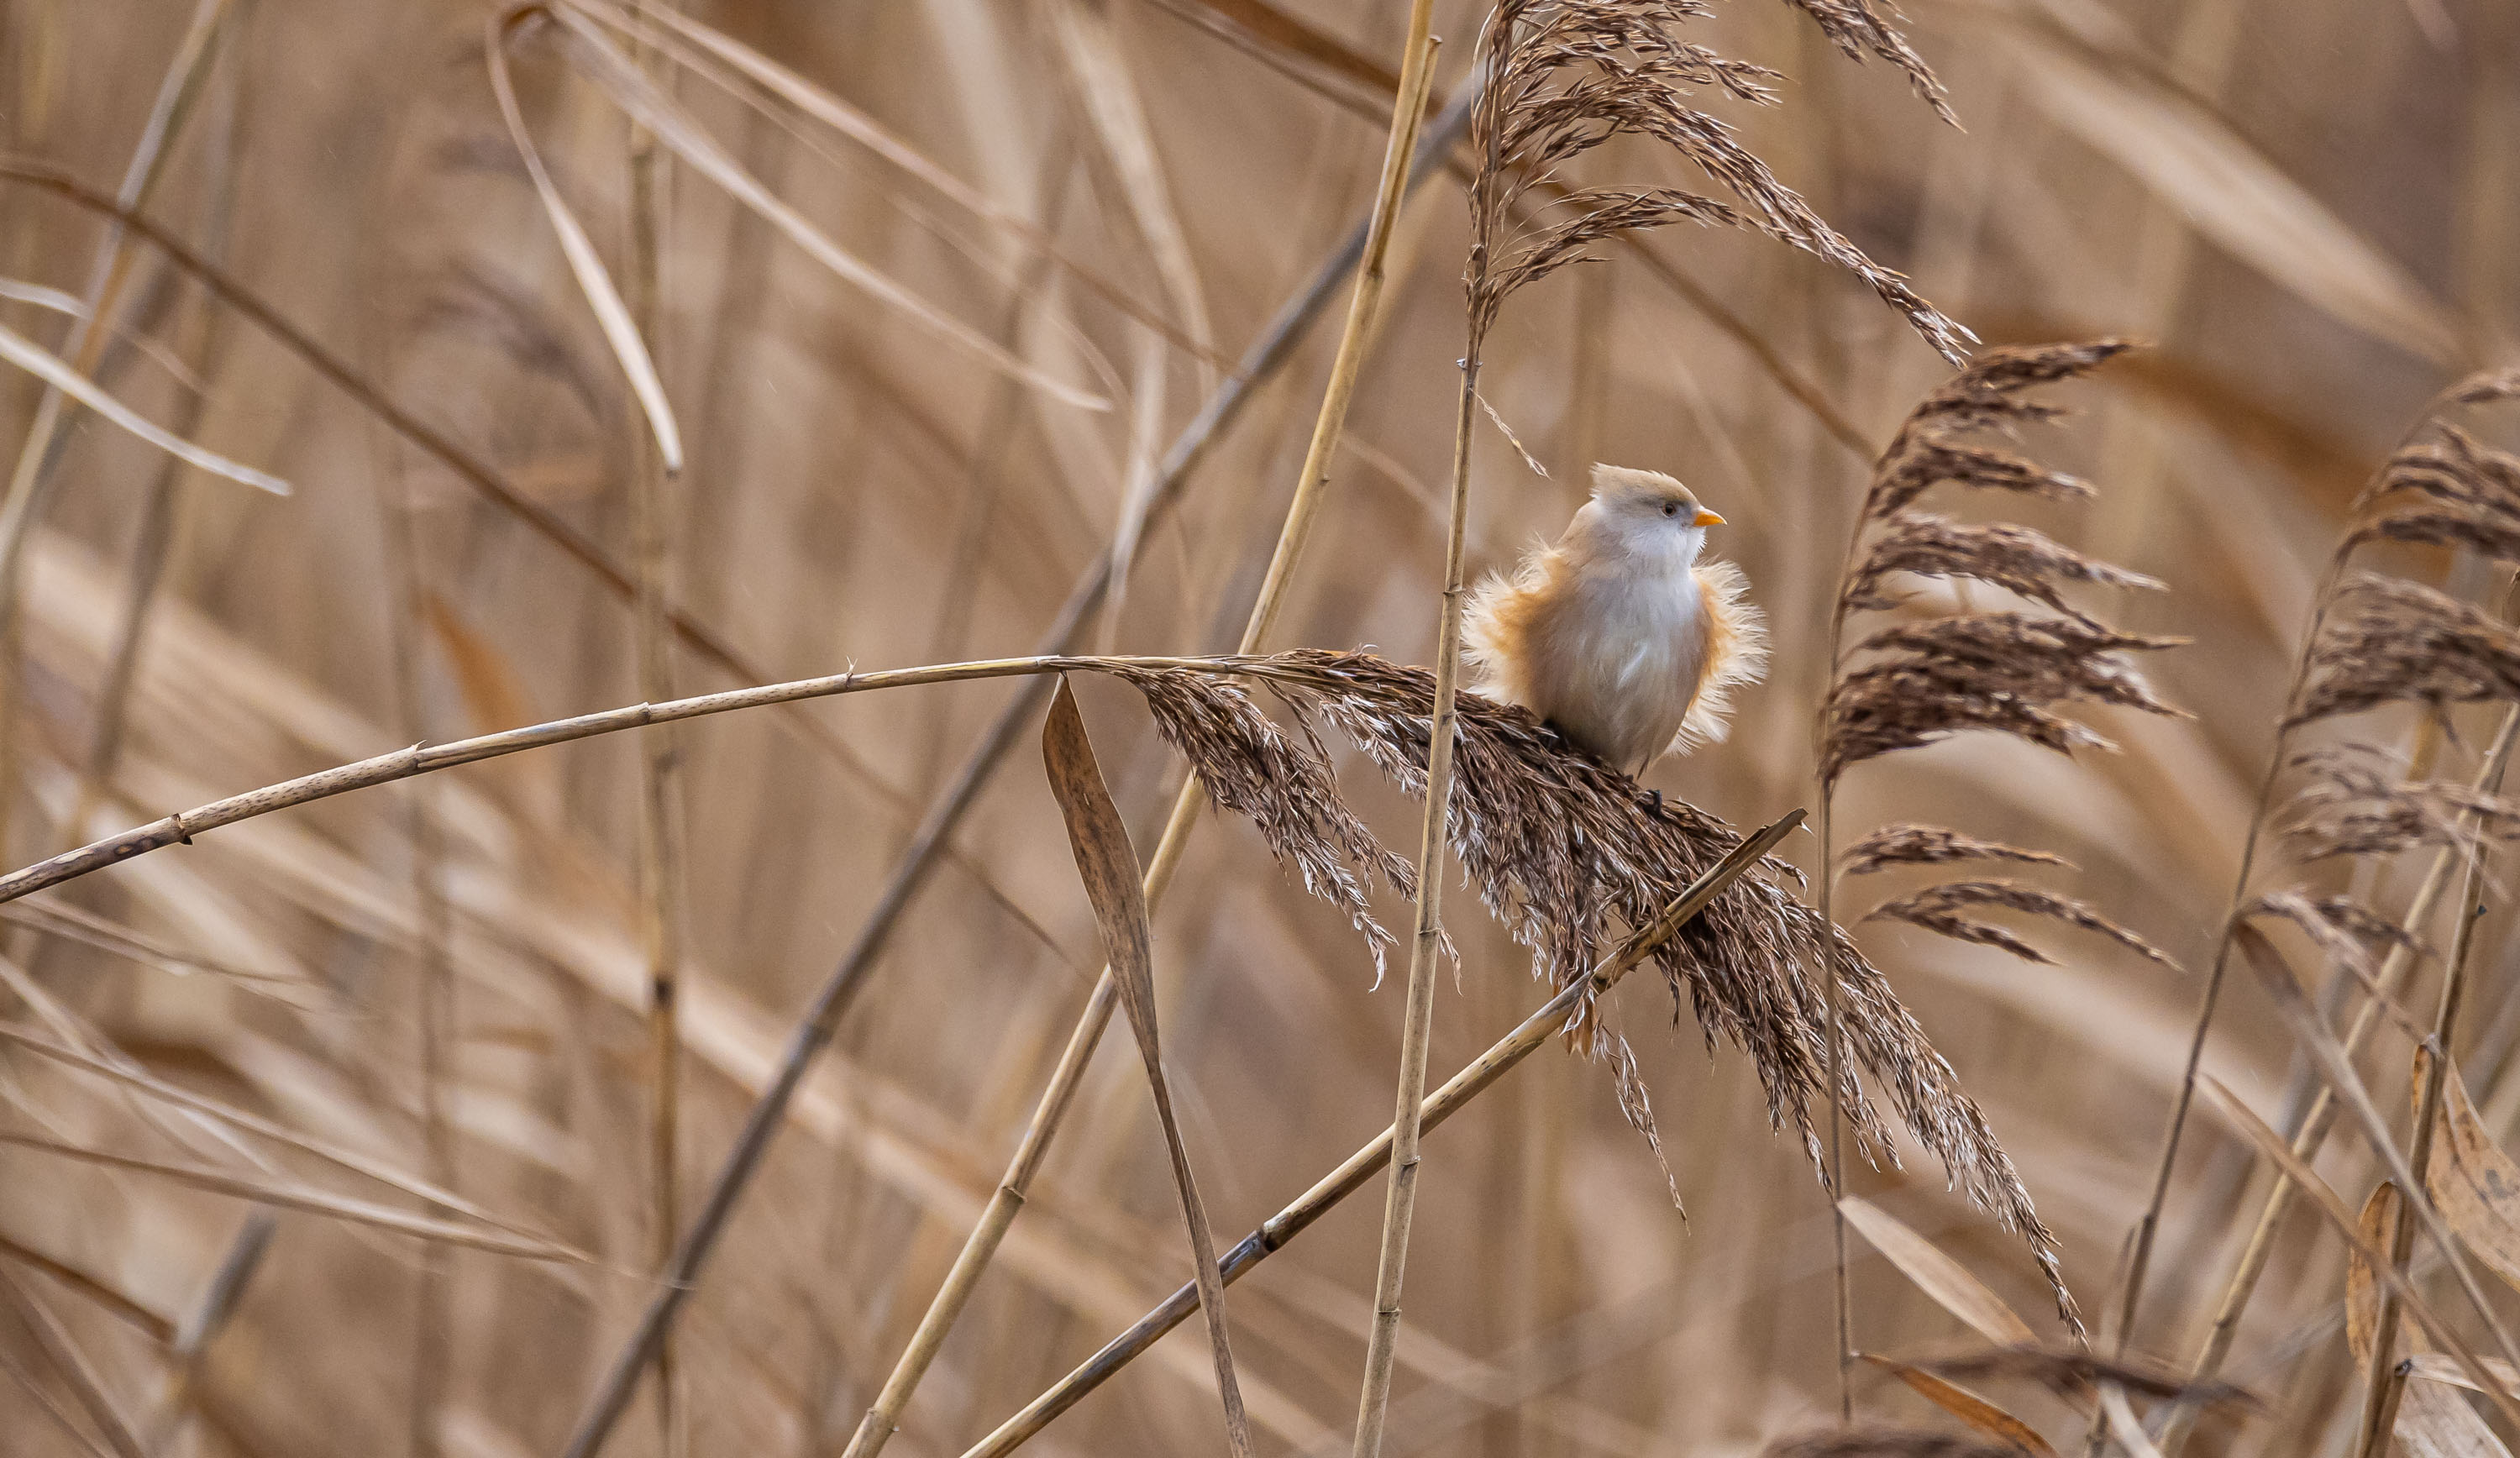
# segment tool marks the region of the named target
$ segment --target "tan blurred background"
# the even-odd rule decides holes
[[[1911,0],[1912,29],[1967,129],[1941,126],[1894,71],[1841,59],[1783,4],[1731,3],[1702,38],[1787,73],[1782,107],[1717,106],[1788,184],[1990,343],[2126,333],[2158,347],[2069,392],[2083,413],[2034,443],[2104,488],[2091,508],[2041,509],[2043,527],[2171,584],[2117,619],[2194,640],[2154,666],[2195,719],[2096,721],[2126,747],[2070,764],[2011,742],[1952,744],[1850,779],[1843,824],[1915,814],[2072,858],[2074,891],[2195,963],[2218,922],[2312,590],[2351,495],[2426,398],[2462,369],[2496,359],[2520,306],[2520,19],[2491,0]],[[691,462],[673,487],[674,597],[770,678],[1027,652],[1219,376],[1365,214],[1390,100],[1354,71],[1245,26],[1276,11],[1376,66],[1396,65],[1400,0],[695,0],[683,9],[860,109],[1012,220],[980,217],[864,145],[659,66],[725,149],[845,249],[1050,374],[1118,398],[1086,413],[1002,379],[836,277],[689,168],[666,167],[659,363]],[[205,836],[62,898],[161,943],[277,982],[178,975],[22,927],[9,950],[62,1015],[158,1075],[408,1169],[423,1164],[416,990],[432,933],[413,890],[415,806],[442,832],[455,1042],[446,1077],[464,1194],[601,1255],[599,1268],[450,1257],[452,1363],[436,1432],[450,1453],[554,1454],[646,1294],[648,1062],[635,854],[638,742],[614,737],[386,787]],[[296,486],[285,501],[196,473],[174,488],[177,523],[110,795],[68,824],[160,457],[84,420],[32,543],[9,862],[417,738],[441,739],[636,701],[631,611],[620,596],[143,253],[133,331],[102,381],[153,418]],[[1833,1412],[1826,1205],[1745,1063],[1642,980],[1617,998],[1656,1103],[1686,1220],[1606,1076],[1552,1047],[1428,1140],[1391,1443],[1397,1453],[1691,1455],[1741,1451]],[[481,5],[235,0],[150,212],[518,484],[535,503],[621,556],[640,417],[537,204],[484,69]],[[985,1198],[1081,1004],[1101,953],[1026,728],[896,932],[679,1328],[694,1453],[837,1453]],[[1471,567],[1503,566],[1578,502],[1593,460],[1664,469],[1732,522],[1714,550],[1740,562],[1778,632],[1771,681],[1745,696],[1730,743],[1663,764],[1649,781],[1741,824],[1811,802],[1811,727],[1832,582],[1867,456],[1947,369],[1858,285],[1743,236],[1673,229],[1517,296],[1488,348],[1487,396],[1551,476],[1482,424],[1472,479]],[[682,732],[690,979],[682,1181],[696,1198],[790,1024],[861,927],[920,811],[1013,689],[1004,683],[857,697]],[[1304,897],[1244,824],[1204,821],[1156,924],[1168,1052],[1219,1238],[1226,1243],[1382,1127],[1390,1110],[1400,996],[1335,911]],[[2025,965],[1914,932],[1867,933],[1868,946],[1984,1105],[2063,1244],[2088,1308],[2139,1211],[2196,988],[2094,939],[2051,938],[2063,965]],[[956,1454],[1165,1293],[1190,1269],[1136,1054],[1108,1038],[1034,1197],[908,1415],[894,1451]],[[1449,466],[1465,222],[1456,178],[1416,195],[1326,512],[1276,640],[1428,660]],[[166,1450],[286,1457],[404,1451],[420,1246],[310,1214],[286,1214],[182,1402]],[[1129,652],[1230,648],[1298,471],[1341,303],[1308,331],[1136,546],[1124,591],[1084,640]],[[8,0],[1,109],[12,148],[110,190],[121,176],[194,7],[183,0]],[[1379,1182],[1234,1291],[1243,1379],[1265,1453],[1344,1450],[1372,1289]],[[36,1151],[0,1156],[0,1232],[178,1324],[197,1308],[250,1207]],[[28,1320],[56,1324],[137,1423],[167,1401],[166,1346],[55,1276],[13,1265],[22,1381],[0,1382],[0,1451],[83,1452]],[[2338,1297],[2339,1247],[2298,1215],[2253,1312],[2235,1375],[2304,1415],[2235,1440],[2269,1446],[2325,1432],[2350,1366],[2333,1332],[2282,1348]],[[562,190],[615,268],[625,255],[628,125],[551,44],[512,51],[530,128]],[[1219,1438],[1202,1337],[1174,1336],[1036,1440],[1063,1454],[1213,1451]],[[2140,1347],[2188,1355],[2231,1258],[2239,1146],[2204,1123],[2182,1169]],[[30,1056],[0,1058],[11,1126],[100,1148],[248,1167],[187,1126],[170,1141],[112,1086]],[[1540,1000],[1527,961],[1464,896],[1450,902],[1463,971],[1438,993],[1439,1078]],[[2036,1320],[2041,1288],[2011,1238],[1945,1194],[1929,1160],[1855,1186],[1956,1254]],[[1083,703],[1123,812],[1151,846],[1181,770],[1131,695],[1086,685]],[[76,293],[101,241],[97,220],[22,186],[0,213],[9,278]],[[1960,1329],[1868,1256],[1856,1268],[1860,1346],[1922,1351]],[[2207,1066],[2275,1109],[2286,1047],[2252,990],[2238,990]],[[2469,1072],[2498,1131],[2510,967],[2498,918]],[[1478,8],[1443,0],[1438,92],[1460,82]],[[1346,781],[1405,855],[1416,813],[1352,766]],[[1604,151],[1583,175],[1685,183],[1657,153]],[[290,1176],[411,1207],[284,1150],[261,1152]],[[50,348],[68,321],[23,301],[0,317]],[[0,380],[7,440],[22,440],[38,386]],[[723,667],[684,653],[685,691],[732,686]],[[2369,1183],[2358,1150],[2326,1166],[2351,1200]],[[643,1405],[608,1450],[655,1451]],[[1868,1386],[1877,1411],[1920,1421],[1904,1392]]]

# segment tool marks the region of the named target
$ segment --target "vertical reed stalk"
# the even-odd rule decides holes
[[[681,737],[677,727],[663,726],[640,736],[638,842],[639,932],[649,982],[650,1165],[652,1259],[660,1272],[671,1262],[680,1225],[677,1180],[680,1118],[679,985],[684,940],[682,841],[676,773]],[[678,477],[647,431],[637,430],[629,495],[637,688],[644,701],[662,702],[675,697],[672,641],[666,620],[672,511]],[[663,159],[652,131],[633,119],[628,144],[630,263],[625,301],[652,360],[663,358],[660,243],[665,208]],[[687,1448],[688,1428],[681,1404],[672,1333],[661,1336],[655,1350],[655,1407],[664,1458],[680,1458]],[[638,0],[637,13],[643,22],[655,0]],[[645,67],[650,58],[643,42],[633,59]]]
[[[1256,652],[1275,622],[1322,501],[1331,455],[1341,434],[1383,288],[1389,241],[1407,187],[1432,73],[1431,0],[1414,0],[1399,89],[1380,180],[1346,321],[1302,469],[1269,566],[1237,651]],[[1017,1215],[1116,1005],[1117,986],[1107,965],[1102,972],[997,1188],[845,1450],[844,1458],[877,1458],[897,1429],[903,1413]],[[1150,912],[1159,904],[1187,848],[1203,789],[1193,773],[1179,791],[1145,874],[1143,892]]]
[[[1473,327],[1464,360],[1457,419],[1444,586],[1442,590],[1421,848],[1417,866],[1418,906],[1412,941],[1388,1183],[1378,1255],[1373,1307],[1353,1449],[1354,1458],[1379,1458],[1401,1313],[1400,1299],[1417,1185],[1436,959],[1441,953],[1440,906],[1448,846],[1449,794],[1452,789],[1464,582],[1463,555],[1470,450],[1483,331]]]

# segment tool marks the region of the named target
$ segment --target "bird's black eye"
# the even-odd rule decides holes
[[[1661,505],[1662,514],[1668,517],[1677,516],[1679,509],[1678,503],[1667,501]]]

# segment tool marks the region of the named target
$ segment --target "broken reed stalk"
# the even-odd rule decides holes
[[[1385,281],[1389,241],[1409,186],[1424,107],[1431,87],[1436,40],[1430,35],[1432,0],[1414,0],[1405,45],[1404,62],[1374,204],[1370,216],[1355,287],[1308,449],[1273,555],[1237,650],[1257,653],[1276,621],[1328,485],[1329,462],[1344,427]],[[843,1458],[877,1458],[896,1431],[903,1413],[1016,1216],[1113,1012],[1118,991],[1111,966],[1102,971],[998,1185],[843,1454]],[[1184,853],[1204,790],[1194,769],[1182,785],[1143,878],[1142,893],[1150,912],[1160,903]]]
[[[2192,1105],[2202,1055],[2228,967],[2234,935],[2273,802],[2274,785],[2285,760],[2296,709],[2311,682],[2314,653],[2350,561],[2352,542],[2332,555],[2314,596],[2311,619],[2284,701],[2284,711],[2253,804],[2223,935],[2219,937],[2196,1014],[2179,1086],[2165,1131],[2147,1202],[2136,1227],[2130,1256],[2121,1274],[2117,1304],[2116,1348],[2122,1356],[2130,1341],[2184,1127]],[[2390,460],[2473,385],[2463,378],[2434,396],[2395,445]],[[2288,1188],[2279,1180],[2271,1207]]]
[[[932,802],[850,946],[791,1034],[775,1078],[757,1100],[680,1244],[668,1282],[660,1287],[591,1398],[566,1450],[567,1458],[593,1458],[623,1410],[652,1344],[679,1311],[812,1060],[826,1045],[908,906],[945,851],[949,839],[1030,718],[1047,700],[1049,685],[1036,682],[1011,699],[983,732],[945,790]],[[1180,433],[1165,457],[1147,509],[1148,522],[1174,505],[1191,475],[1259,389],[1292,355],[1297,342],[1365,253],[1371,218],[1361,221],[1304,287],[1284,303],[1218,390]],[[1115,553],[1108,544],[1080,576],[1042,641],[1052,654],[1070,646],[1110,589]],[[1412,188],[1426,175],[1428,158],[1449,149],[1462,133],[1475,88],[1466,86],[1423,136],[1410,172]]]
[[[1805,813],[1797,810],[1751,835],[1681,892],[1655,920],[1594,970],[1570,983],[1418,1105],[1416,1122],[1421,1134],[1441,1125],[1538,1049],[1581,1021],[1591,1006],[1802,823]],[[1198,1308],[1195,1283],[1185,1285],[965,1453],[962,1458],[1003,1458],[1129,1364]],[[1219,1276],[1228,1285],[1245,1275],[1372,1180],[1392,1159],[1399,1127],[1396,1122],[1240,1241],[1218,1261]]]
[[[76,412],[63,390],[46,382],[0,504],[0,786],[20,782],[17,721],[20,633],[19,594],[26,544],[44,513]],[[194,13],[160,84],[116,194],[118,203],[139,210],[155,193],[210,66],[218,34],[234,0],[197,0]],[[98,244],[81,300],[84,312],[72,319],[64,350],[75,374],[91,377],[114,332],[112,322],[129,287],[136,254],[123,228],[111,225]],[[0,794],[0,846],[6,846],[11,794]]]
[[[2464,996],[2476,925],[2483,913],[2482,896],[2487,845],[2482,837],[2468,848],[2455,927],[2430,1038],[2415,1053],[2420,1087],[2408,1160],[2416,1184],[2408,1200],[2429,1199],[2429,1168],[2451,1065],[2450,1053]],[[2405,1377],[2394,1351],[2401,1313],[2396,1283],[2386,1283],[2378,1294],[2362,1427],[2356,1451],[2360,1458],[2380,1458],[2393,1434]],[[2396,1219],[2387,1258],[2400,1272],[2410,1274],[2414,1218]]]
[[[650,1178],[651,1262],[661,1273],[671,1261],[679,1230],[680,1047],[678,1010],[684,940],[682,825],[678,810],[679,736],[670,729],[644,736],[640,746],[637,855],[640,945],[649,979]],[[634,643],[638,691],[649,702],[674,697],[673,650],[667,621],[672,502],[682,485],[681,472],[645,428],[635,428],[629,501]],[[659,149],[652,133],[634,116],[629,121],[627,153],[629,259],[626,306],[651,359],[662,360],[661,233],[667,204]],[[680,1458],[689,1443],[670,1332],[656,1346],[654,1398],[661,1453]],[[649,47],[633,40],[632,63],[647,70]],[[652,7],[671,0],[636,0],[635,15],[644,22]]]

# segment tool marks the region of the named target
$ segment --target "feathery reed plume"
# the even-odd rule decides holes
[[[2507,840],[2520,836],[2520,803],[2449,781],[2400,779],[2404,767],[2371,744],[2350,743],[2300,753],[2288,762],[2305,782],[2291,800],[2292,815],[2275,827],[2302,862],[2391,855],[2419,845],[2446,846],[2471,852],[2483,839]]]
[[[2119,632],[2070,604],[2064,583],[2159,589],[2161,583],[2088,557],[2026,527],[1965,524],[1913,508],[1926,493],[1941,486],[2051,498],[2088,497],[2089,483],[1967,437],[2055,418],[2059,409],[2030,396],[2032,388],[2086,374],[2129,347],[2119,340],[1996,350],[1928,395],[1905,421],[1874,468],[1842,572],[1828,638],[1836,666],[1820,713],[1821,922],[1827,931],[1828,1081],[1844,1089],[1838,1039],[1849,968],[1861,964],[1829,920],[1836,873],[1829,813],[1838,779],[1854,765],[1976,729],[2005,733],[2061,753],[2109,741],[2059,710],[2087,702],[2177,715],[2146,686],[2128,655],[2170,647],[2178,641]],[[1863,919],[1897,921],[2045,963],[2052,959],[2021,936],[1968,912],[1994,906],[2058,921],[2101,935],[2164,966],[2168,956],[2081,902],[2013,879],[1973,879],[1939,883],[1876,906]],[[1974,859],[2065,864],[2053,855],[1983,841],[1941,827],[1902,824],[1875,831],[1851,848],[1843,873],[1870,873],[1895,864],[1942,864]],[[1976,610],[1888,627],[1845,647],[1848,619],[1904,605],[1892,585],[1903,576],[1976,579],[2048,610]],[[2020,1221],[2068,1326],[2079,1336],[2081,1319],[2055,1262],[2052,1240],[2034,1215]],[[1842,1223],[1838,1228],[1838,1311],[1842,1381],[1853,1346]],[[1845,1192],[1834,1118],[1826,1168],[1832,1190]]]
[[[1898,864],[1939,864],[1970,860],[1992,860],[2027,863],[2051,864],[2073,869],[2071,862],[2051,853],[1974,838],[1947,828],[1905,822],[1880,827],[1857,842],[1841,856],[1840,874],[1865,875]]]
[[[1524,710],[1466,695],[1458,701],[1459,790],[1450,819],[1451,846],[1487,907],[1534,956],[1534,975],[1556,989],[1573,988],[1632,929],[1649,925],[1676,891],[1739,844],[1739,836],[1714,817],[1677,800],[1656,801],[1627,776],[1582,753]],[[1248,687],[1207,667],[1089,660],[1141,689],[1164,738],[1188,757],[1220,807],[1246,816],[1312,890],[1377,934],[1347,898],[1371,875],[1406,891],[1407,873],[1339,804],[1314,725],[1334,729],[1408,795],[1426,794],[1433,674],[1364,653],[1299,650],[1212,661],[1216,667],[1268,687],[1299,727],[1291,734],[1260,712]],[[1653,952],[1678,1006],[1685,995],[1711,1044],[1719,1036],[1748,1054],[1762,1079],[1773,1124],[1798,1129],[1817,1164],[1820,1142],[1811,1101],[1823,1090],[1823,999],[1807,970],[1821,958],[1822,923],[1791,888],[1800,873],[1773,859],[1734,884]],[[2018,1177],[1978,1109],[1877,969],[1853,952],[1843,954],[1852,1044],[1912,1134],[1937,1157],[1969,1199],[2046,1249],[2047,1235]],[[1868,1157],[1897,1165],[1888,1127],[1859,1084],[1847,1082],[1848,1111]],[[1582,1051],[1620,1061],[1589,995],[1569,1018],[1569,1039]],[[1642,1094],[1623,1080],[1622,1102]]]

